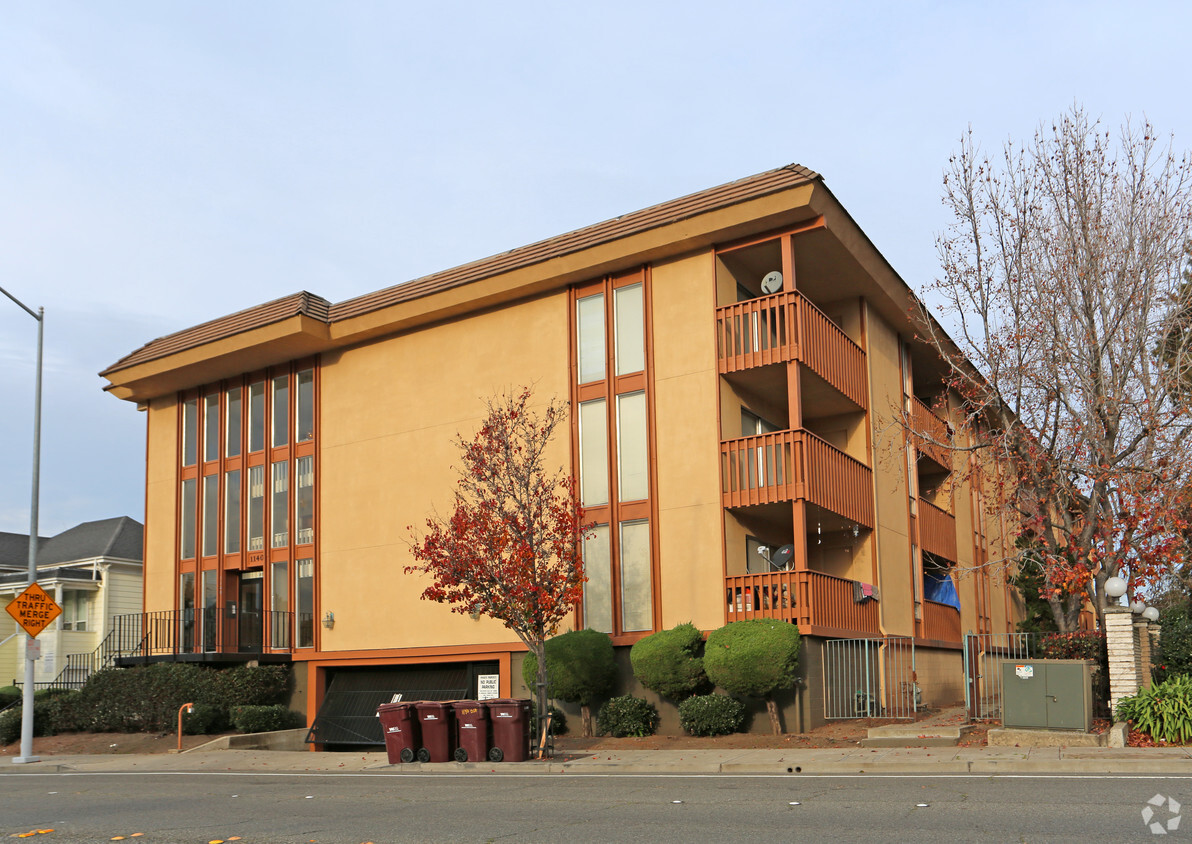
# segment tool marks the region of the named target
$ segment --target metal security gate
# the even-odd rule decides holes
[[[965,633],[963,655],[965,683],[966,709],[970,720],[999,720],[1002,713],[1002,677],[1001,666],[1005,661],[1029,659],[1037,656],[1037,633],[1025,633],[975,634]]]
[[[823,659],[825,719],[863,718],[913,719],[922,699],[915,675],[914,641],[912,637],[887,636],[867,639],[832,639],[824,642]]]

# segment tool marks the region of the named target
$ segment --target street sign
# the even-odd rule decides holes
[[[39,584],[35,583],[27,588],[6,607],[7,611],[25,631],[31,637],[36,637],[61,614],[62,610]]]

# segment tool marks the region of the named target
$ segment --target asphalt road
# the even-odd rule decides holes
[[[342,844],[420,842],[629,842],[640,844],[701,841],[966,842],[1192,841],[1192,820],[1158,837],[1147,828],[1141,813],[1157,794],[1164,798],[1150,820],[1167,828],[1173,816],[1169,797],[1192,809],[1192,777],[1100,777],[846,776],[820,777],[589,775],[193,774],[46,774],[4,776],[0,793],[0,838],[47,829],[24,840],[39,842],[106,842],[121,836],[129,844],[189,844],[238,840],[247,844]]]

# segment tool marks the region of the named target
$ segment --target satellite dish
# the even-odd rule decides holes
[[[783,282],[783,278],[781,272],[777,271],[771,271],[762,278],[761,285],[761,289],[764,294],[772,294],[782,290]]]
[[[790,564],[793,559],[795,549],[793,545],[788,544],[781,547],[772,553],[770,560],[771,568],[776,571],[781,571],[788,570]]]

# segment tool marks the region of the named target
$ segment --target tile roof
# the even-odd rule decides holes
[[[101,372],[101,376],[300,315],[329,324],[563,256],[706,213],[821,180],[820,174],[796,164],[789,165],[675,199],[542,241],[335,304],[313,294],[301,292],[153,340]]]

